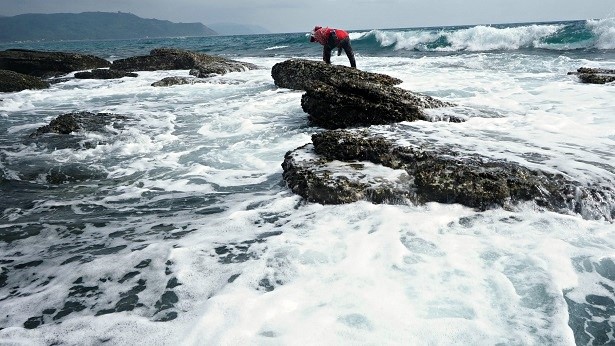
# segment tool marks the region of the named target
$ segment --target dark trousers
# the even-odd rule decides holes
[[[350,38],[346,38],[337,45],[338,51],[338,55],[341,55],[341,50],[343,49],[349,60],[352,68],[356,68],[356,63],[353,50],[350,43]],[[323,59],[327,64],[331,64],[331,51],[337,47],[333,46],[325,45],[323,51]]]

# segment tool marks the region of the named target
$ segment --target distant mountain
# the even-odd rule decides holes
[[[174,23],[166,20],[148,19],[141,18],[131,13],[91,12],[78,13],[80,14],[68,13],[46,14],[25,14],[8,17],[0,17],[0,41],[43,40],[77,40],[100,39],[121,39],[155,37],[209,36],[218,34],[214,30],[200,23]]]
[[[257,25],[249,25],[233,23],[216,23],[207,25],[210,27],[221,35],[237,35],[260,34],[266,34],[271,32],[267,29]]]

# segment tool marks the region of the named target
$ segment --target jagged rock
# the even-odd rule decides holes
[[[131,72],[122,71],[107,69],[94,69],[90,71],[79,72],[75,73],[74,77],[78,79],[117,79],[125,77],[138,77],[138,74]]]
[[[404,121],[426,120],[433,121],[432,117],[426,115],[425,109],[454,106],[453,104],[435,99],[435,98],[396,87],[401,81],[397,79],[386,75],[366,72],[344,66],[330,65],[320,62],[296,59],[287,61],[274,65],[272,69],[272,76],[276,85],[289,88],[305,90],[301,103],[303,109],[312,123],[323,128],[330,129],[386,124]],[[458,122],[465,121],[462,117],[447,115],[443,120]]]
[[[200,74],[204,75],[213,74],[224,74],[230,72],[239,72],[248,70],[257,69],[256,65],[232,60],[210,55],[182,50],[169,48],[159,48],[151,51],[150,55],[131,57],[114,61],[111,68],[115,70],[136,71],[177,70],[187,69],[188,70],[198,70]]]
[[[63,75],[75,71],[108,67],[112,64],[104,59],[91,55],[61,52],[47,52],[17,49],[8,49],[10,50],[0,51],[0,68],[34,76],[46,78]]]
[[[175,85],[194,84],[194,80],[192,79],[193,78],[172,76],[173,77],[166,77],[159,81],[152,83],[151,86],[158,87],[166,87]]]
[[[107,113],[76,112],[74,113],[63,114],[54,119],[47,125],[40,127],[34,132],[30,134],[30,138],[35,138],[47,133],[68,134],[80,131],[87,131],[106,132],[106,127],[110,125],[117,127],[115,122],[119,120],[124,120],[128,117]]]
[[[581,67],[575,72],[569,72],[568,75],[577,75],[579,79],[582,83],[597,84],[604,84],[609,83],[615,81],[615,69],[605,69],[593,68]]]
[[[615,220],[615,189],[610,185],[585,185],[567,178],[563,175],[533,170],[512,162],[474,155],[462,155],[449,148],[440,147],[430,142],[418,140],[402,145],[390,139],[373,135],[367,130],[337,130],[321,132],[312,136],[313,143],[288,152],[282,165],[284,170],[283,177],[292,191],[313,202],[328,204],[350,203],[359,200],[367,200],[377,203],[398,203],[402,202],[421,203],[431,202],[458,203],[481,210],[497,207],[513,208],[518,202],[533,201],[538,207],[553,211],[566,213],[575,212],[589,219]]]
[[[44,81],[37,77],[23,74],[12,71],[6,70],[0,70],[0,92],[15,92],[30,89],[42,89],[49,88],[50,84]]]

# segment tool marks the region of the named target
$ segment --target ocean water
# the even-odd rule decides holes
[[[308,43],[305,33],[243,36],[72,42],[15,42],[0,45],[0,49],[22,48],[90,53],[111,60],[150,52],[156,47],[175,47],[229,57],[259,65],[258,70],[216,76],[197,84],[154,89],[150,84],[167,76],[188,76],[188,71],[139,72],[139,77],[114,80],[70,80],[45,90],[0,94],[0,345],[146,344],[151,345],[394,345],[598,345],[615,343],[615,227],[612,220],[576,214],[557,214],[526,203],[513,210],[494,209],[481,212],[457,204],[379,205],[363,202],[335,206],[307,203],[284,186],[281,165],[285,153],[309,142],[318,128],[310,126],[300,104],[302,92],[275,87],[269,71],[274,64],[293,57],[320,60],[320,46]],[[351,33],[359,69],[402,78],[401,87],[458,104],[454,108],[433,110],[435,116],[451,112],[467,116],[467,123],[417,122],[380,127],[452,146],[459,150],[514,161],[533,168],[561,173],[577,181],[615,185],[615,88],[611,85],[585,85],[566,73],[581,66],[615,69],[615,19],[587,21],[437,28],[366,30]],[[106,112],[127,116],[128,120],[101,132],[86,132],[67,137],[48,135],[34,142],[28,135],[58,115],[75,111]],[[349,65],[346,56],[333,56],[333,64]]]

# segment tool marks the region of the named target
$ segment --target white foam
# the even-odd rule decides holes
[[[497,28],[489,26],[477,26],[444,34],[451,46],[440,50],[465,51],[513,50],[525,47],[532,47],[536,46],[541,38],[547,37],[555,33],[563,27],[563,25],[532,25],[528,26],[505,28]]]
[[[464,29],[432,31],[426,30],[374,30],[367,32],[361,32],[351,33],[351,40],[361,40],[373,36],[382,47],[393,47],[397,50],[423,50],[446,51],[482,51],[505,50],[514,50],[531,47],[547,47],[539,41],[553,34],[564,27],[564,25],[528,25],[516,27],[500,28],[489,26],[476,26]],[[442,47],[427,47],[436,42],[440,38],[445,38],[449,45]]]
[[[595,47],[599,49],[615,49],[615,18],[605,18],[607,19],[593,20],[588,20],[587,23],[588,27],[592,30],[594,34],[598,36]]]
[[[279,46],[274,46],[266,48],[264,49],[267,50],[277,50],[287,48],[290,46],[286,45],[281,45]]]

